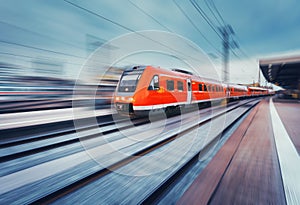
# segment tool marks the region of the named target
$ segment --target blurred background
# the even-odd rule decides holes
[[[299,130],[300,68],[300,0],[294,0],[97,0],[1,0],[0,13],[0,204],[48,204],[52,202],[59,204],[138,204],[157,203],[160,196],[166,194],[166,199],[159,204],[175,204],[192,182],[247,116],[251,116],[245,125],[239,140],[233,140],[242,149],[232,148],[232,155],[220,154],[229,161],[219,160],[224,168],[213,167],[220,175],[220,179],[207,177],[218,189],[223,186],[225,191],[216,204],[226,204],[223,198],[246,200],[230,204],[284,204],[287,198],[282,191],[287,190],[296,196],[291,188],[283,188],[280,160],[276,152],[278,147],[272,137],[275,132],[272,124],[267,100],[263,100],[262,106],[255,107],[255,114],[248,114],[261,98],[236,101],[210,107],[214,103],[204,102],[199,112],[192,107],[180,110],[181,114],[173,117],[155,117],[131,119],[117,114],[111,103],[116,86],[124,69],[138,65],[149,65],[190,70],[187,64],[192,58],[193,66],[207,73],[214,72],[218,75],[214,78],[227,83],[282,89],[276,96],[290,99],[274,102],[295,141],[299,153],[289,154],[296,149],[283,148],[287,161],[298,170],[291,169],[287,176],[294,183],[299,175],[300,134]],[[160,53],[151,47],[152,43],[171,52]],[[207,189],[211,183],[204,183],[203,190],[211,190],[213,195],[217,193],[215,188]],[[230,172],[232,164],[242,172]],[[299,183],[294,185],[299,201]],[[140,156],[154,156],[150,161]],[[146,52],[131,51],[137,47]],[[240,159],[242,165],[234,163],[235,159]],[[133,40],[119,43],[121,39],[129,39]],[[233,181],[225,176],[233,176]],[[290,156],[296,156],[295,162]],[[209,195],[209,202],[214,202]],[[229,183],[221,183],[221,179]]]
[[[101,66],[92,66],[87,69],[88,73],[80,73],[85,62],[94,51],[110,40],[122,35],[142,30],[157,30],[175,33],[190,40],[202,49],[205,54],[210,57],[220,76],[223,65],[224,54],[223,50],[224,42],[224,32],[228,33],[229,57],[230,82],[235,83],[269,85],[262,76],[258,64],[258,59],[273,56],[289,56],[299,53],[299,23],[300,19],[299,12],[293,12],[300,5],[296,0],[282,1],[229,2],[215,1],[178,1],[174,0],[160,1],[136,1],[132,0],[124,1],[81,1],[77,0],[67,1],[58,0],[46,1],[31,0],[25,1],[9,0],[2,3],[0,9],[0,92],[1,112],[13,111],[10,107],[15,107],[18,112],[25,106],[34,106],[27,109],[45,109],[49,107],[70,107],[74,85],[76,81],[81,92],[81,96],[76,96],[77,100],[88,97],[89,87],[99,83],[97,106],[105,106],[110,103],[110,99],[120,75],[124,67],[139,64],[151,63],[150,58],[124,59],[120,65],[107,65],[103,61]],[[105,44],[107,59],[110,55],[110,52],[119,49],[117,45]],[[163,66],[177,67],[176,63],[172,63],[156,61],[151,64]]]

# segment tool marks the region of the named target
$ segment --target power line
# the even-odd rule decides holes
[[[225,26],[227,24],[220,13],[215,4],[213,0],[210,0],[211,3],[213,7],[222,21]]]
[[[208,7],[212,13],[213,15],[220,25],[224,26],[227,24],[219,11],[216,6],[213,0],[210,0],[210,3],[215,11],[216,12],[223,23],[223,25],[222,24],[218,19],[215,14],[212,10],[210,6],[209,5],[208,0],[205,0],[205,2]],[[248,58],[248,55],[238,46],[235,47],[238,48],[244,56]],[[232,48],[231,50],[236,57],[240,58],[233,50]],[[236,41],[232,42],[235,44],[236,44]],[[235,36],[237,37],[236,33]]]
[[[223,25],[226,25],[227,24],[224,19],[223,17],[217,8],[213,0],[210,0],[210,4],[211,4],[213,8],[216,12],[223,23]],[[235,47],[238,48],[243,55],[247,58],[249,58],[249,56],[238,46]],[[232,48],[231,50],[236,57],[240,58],[233,50]],[[221,24],[219,20],[216,17],[214,13],[215,12],[212,12],[216,20]],[[208,0],[205,0],[206,3],[210,10],[211,10],[210,6],[208,4]],[[236,38],[239,40],[237,35],[235,33]],[[232,42],[235,44],[236,44],[236,41]]]
[[[137,32],[134,30],[115,21],[112,20],[104,16],[94,12],[88,9],[74,3],[67,0],[63,0],[67,3],[73,5],[73,6],[85,11],[89,13],[109,22],[126,30],[136,34],[147,39],[152,41],[164,47],[176,52],[180,54],[188,57],[195,60],[196,61],[201,62],[199,59],[192,57],[191,56],[184,53],[166,45],[162,43],[161,42],[151,38],[138,32]]]
[[[234,50],[231,49],[231,51],[235,57],[236,57],[241,60],[241,57],[236,54]]]
[[[74,3],[67,0],[63,0],[67,3],[98,17],[126,30],[134,33],[165,47],[176,52],[185,55],[183,56],[187,56],[185,53],[181,52],[170,47],[156,40],[135,31],[135,30],[128,27],[124,25],[110,19],[100,14],[94,12],[88,9]],[[224,32],[221,30],[218,32],[216,27],[212,21],[196,2],[192,2],[192,0],[190,0],[190,1],[194,7],[205,20],[213,30],[220,38],[223,42],[223,45],[227,44],[228,48],[226,49],[231,49],[228,38],[226,41],[224,38]],[[184,15],[199,33],[209,42],[212,47],[216,49],[219,53],[221,53],[218,49],[214,47],[201,31],[198,28],[188,16],[184,11],[177,3],[175,0],[173,0],[175,4]],[[165,26],[156,19],[141,8],[129,0],[129,2],[143,13],[149,17],[163,27],[169,31],[171,31],[172,30]],[[224,31],[228,32],[231,30],[233,31],[231,27],[228,31],[227,25],[223,27]],[[238,57],[238,56],[234,51],[233,53],[234,55]],[[226,56],[225,52],[223,56],[225,60],[226,59],[225,54]],[[189,57],[195,59],[196,61],[200,61],[197,59],[189,56]],[[225,22],[222,17],[223,20],[221,20]]]
[[[205,0],[205,3],[209,9],[216,20],[219,24],[220,27],[224,26],[220,21],[215,14],[215,13],[212,9],[210,5],[208,4],[207,0]]]
[[[190,0],[190,1],[193,6],[207,23],[212,29],[219,37],[222,40],[223,44],[223,82],[229,82],[229,71],[228,67],[229,59],[229,50],[231,46],[230,41],[230,36],[235,33],[234,32],[231,26],[227,25],[223,25],[220,23],[222,26],[219,28],[217,28],[217,27],[204,11],[197,3],[195,0]]]
[[[175,4],[179,9],[185,16],[194,27],[202,36],[215,50],[216,48],[216,51],[222,55],[222,53],[215,47],[214,46],[206,37],[198,28],[187,15],[183,10],[177,3],[176,0],[173,0]],[[175,32],[173,31],[166,26],[164,25],[155,18],[150,14],[148,13],[136,4],[130,0],[128,0],[131,4],[143,13],[149,17],[161,26],[170,32],[174,32],[173,33]]]
[[[202,17],[208,24],[212,29],[219,37],[221,40],[225,40],[223,38],[217,30],[217,28],[211,20],[202,9],[196,2],[197,1],[190,0],[190,2],[191,2],[193,6],[198,12]]]
[[[231,26],[226,23],[223,17],[217,8],[213,0],[207,1],[209,0],[205,0],[205,3],[216,21],[220,26],[220,28],[217,28],[216,26],[210,18],[199,5],[196,1],[197,0],[190,0],[190,1],[194,7],[202,17],[220,38],[223,42],[223,60],[224,64],[223,73],[223,80],[225,81],[229,81],[229,72],[228,68],[229,56],[229,51],[231,51],[234,56],[241,60],[242,58],[232,49],[238,49],[246,58],[250,59],[248,55],[242,50],[235,39],[230,36],[234,36],[233,35],[238,39],[238,37],[233,30]]]
[[[85,11],[96,16],[98,16],[98,17],[103,19],[109,22],[122,28],[131,32],[137,33],[134,30],[121,24],[119,24],[119,23],[107,18],[106,17],[96,13],[83,7],[76,4],[67,0],[63,0],[67,3],[73,5],[73,6]]]
[[[24,32],[27,32],[31,34],[45,38],[47,38],[58,42],[63,43],[67,45],[72,46],[72,47],[82,49],[82,48],[77,46],[70,43],[68,43],[64,41],[62,41],[53,37],[40,33],[29,30],[20,26],[10,24],[6,22],[2,21],[0,21],[0,24],[4,24]]]
[[[214,49],[216,49],[217,52],[222,55],[221,51],[218,50],[206,37],[198,28],[187,15],[183,10],[177,3],[176,0],[173,0],[175,4],[184,15],[194,27],[202,36]],[[128,0],[130,3],[143,13],[149,17],[164,28],[170,32],[176,33],[170,29],[166,26],[161,23],[150,14],[148,13],[136,4],[130,0]]]
[[[250,59],[250,57],[241,49],[243,48],[238,47],[238,48],[240,51],[245,57]],[[240,42],[240,41],[239,37],[235,34],[235,36],[239,42]]]
[[[144,14],[151,18],[153,20],[168,31],[170,32],[174,32],[173,31],[164,25],[162,24],[156,19],[151,15],[144,10],[136,4],[134,3],[130,0],[128,0],[130,3]]]
[[[1,43],[9,44],[11,45],[15,45],[23,47],[37,50],[42,51],[58,54],[67,56],[79,58],[84,59],[84,58],[79,56],[65,53],[57,51],[41,48],[32,46],[19,43],[12,42],[8,41],[0,40]]]
[[[5,52],[1,52],[0,50],[0,54],[3,55],[7,55],[20,58],[24,58],[33,59],[33,56],[24,55],[20,54],[16,54]],[[68,64],[73,65],[82,66],[82,64],[70,62],[63,62],[65,65],[65,63]],[[61,60],[60,58],[59,60]]]
[[[211,46],[220,54],[222,55],[222,52],[217,49],[207,38],[194,23],[188,16],[185,12],[176,1],[177,0],[173,0],[173,1],[178,8],[188,20],[192,25],[200,34],[209,44]]]

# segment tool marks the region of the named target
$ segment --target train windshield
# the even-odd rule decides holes
[[[137,74],[127,74],[123,75],[123,76],[120,81],[118,91],[121,92],[134,92],[136,88],[136,87],[141,75],[141,73]]]

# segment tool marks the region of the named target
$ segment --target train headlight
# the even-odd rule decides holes
[[[128,98],[129,102],[133,103],[135,101],[133,97],[129,97],[131,98]]]
[[[118,97],[115,97],[115,100],[118,101],[120,100],[120,97],[116,96]]]

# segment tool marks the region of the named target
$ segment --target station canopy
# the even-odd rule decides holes
[[[286,57],[267,59],[260,59],[259,61],[259,65],[262,72],[267,81],[286,89],[296,90],[296,89],[300,90],[300,56],[294,56],[292,57]]]

